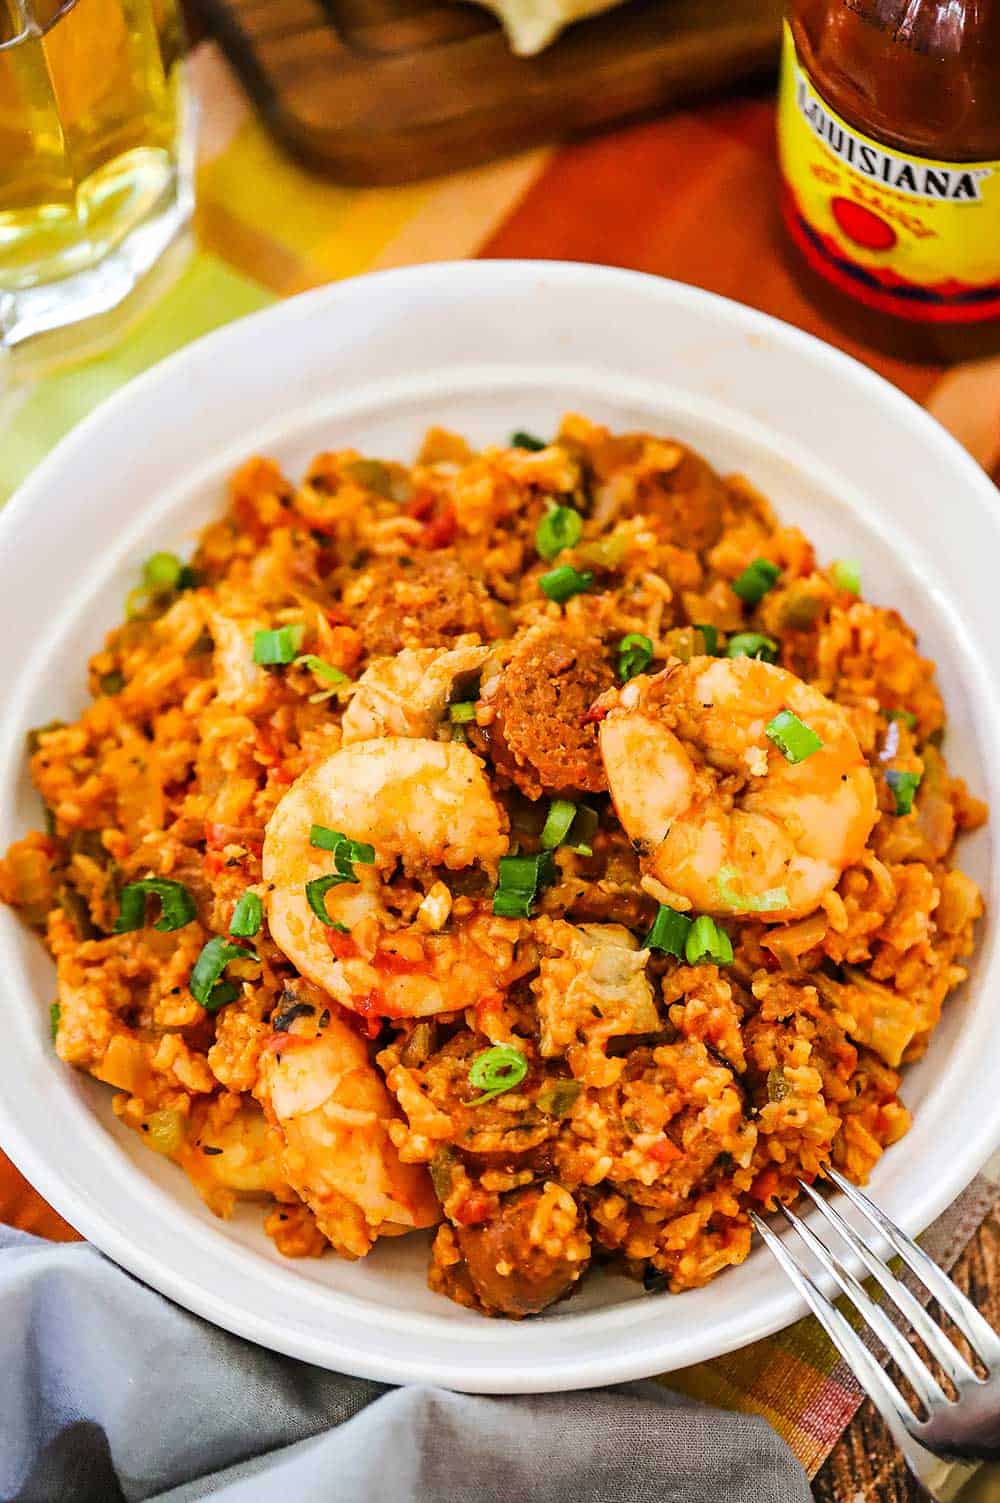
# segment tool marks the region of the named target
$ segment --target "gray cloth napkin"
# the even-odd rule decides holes
[[[390,1389],[273,1354],[188,1314],[136,1280],[85,1243],[55,1244],[0,1226],[0,1493],[5,1503],[187,1503],[206,1498],[236,1503],[513,1503],[810,1503],[803,1469],[765,1420],[707,1408],[651,1382],[568,1395],[477,1397],[426,1387]]]

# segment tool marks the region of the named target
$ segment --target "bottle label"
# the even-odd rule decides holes
[[[783,183],[783,211],[791,234],[810,264],[833,284],[868,306],[916,321],[940,323],[972,323],[1000,316],[1000,161],[953,163],[908,155],[885,146],[853,128],[825,102],[800,64],[790,26],[786,21],[778,117],[778,144]]]

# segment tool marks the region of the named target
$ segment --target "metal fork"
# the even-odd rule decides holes
[[[937,1265],[867,1197],[831,1167],[825,1173],[914,1273],[969,1344],[987,1372],[984,1378],[977,1374],[907,1286],[895,1276],[884,1260],[812,1186],[799,1179],[800,1189],[871,1274],[953,1385],[956,1397],[950,1399],[898,1326],[806,1222],[783,1204],[782,1214],[874,1333],[911,1386],[924,1414],[918,1416],[843,1314],[830,1301],[798,1257],[760,1217],[751,1211],[753,1224],[790,1280],[807,1302],[877,1408],[915,1476],[936,1503],[973,1503],[973,1499],[1000,1498],[1000,1465],[982,1465],[1000,1462],[1000,1337]]]

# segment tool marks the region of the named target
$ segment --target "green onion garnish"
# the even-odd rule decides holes
[[[551,851],[544,850],[532,856],[504,856],[499,861],[499,882],[493,898],[493,912],[496,916],[529,919],[538,888],[549,884],[554,880],[556,873]]]
[[[231,943],[223,937],[216,935],[207,942],[197,958],[189,979],[189,988],[195,999],[209,1012],[214,1012],[238,996],[240,988],[237,983],[221,979],[228,963],[237,960],[251,960],[259,963],[259,957],[251,950]]]
[[[568,833],[577,812],[577,805],[570,800],[558,799],[551,802],[540,837],[540,843],[543,849],[554,849],[562,843]]]
[[[541,576],[539,584],[544,594],[551,600],[561,603],[575,595],[588,590],[594,579],[593,572],[588,570],[581,573],[571,566],[563,565]]]
[[[352,879],[335,872],[307,882],[305,886],[305,895],[310,908],[317,918],[326,926],[332,928],[339,928],[338,924],[330,919],[326,906],[326,894],[331,888],[351,881]]]
[[[375,862],[375,850],[371,844],[352,840],[342,833],[320,825],[312,825],[310,832],[310,846],[333,852],[336,871],[343,881],[357,883],[358,879],[353,869],[355,861],[366,866]]]
[[[653,657],[653,643],[649,637],[639,633],[631,633],[624,636],[619,643],[618,651],[619,655],[618,670],[621,681],[626,682],[646,669]]]
[[[824,743],[818,735],[792,712],[786,709],[778,713],[765,728],[765,734],[782,753],[788,762],[794,764],[801,763],[821,748]]]
[[[778,652],[778,644],[772,639],[758,633],[747,632],[737,634],[729,639],[726,649],[726,656],[730,658],[747,657],[759,659],[771,663],[776,663]]]
[[[240,898],[235,907],[229,927],[229,933],[234,936],[245,938],[252,938],[259,932],[263,918],[263,910],[261,898],[253,891],[247,891]]]
[[[255,633],[253,645],[253,662],[260,666],[289,665],[295,660],[305,634],[305,626],[301,623],[296,623],[269,630],[260,630]]]
[[[544,850],[552,850],[563,845],[579,854],[592,855],[590,842],[599,825],[599,817],[596,811],[586,804],[578,805],[567,799],[552,800],[540,837],[540,844]]]
[[[351,682],[349,676],[340,669],[314,654],[304,654],[294,658],[293,665],[305,667],[323,682],[332,685],[338,685]]]
[[[921,781],[922,774],[909,771],[888,770],[885,775],[888,785],[893,793],[895,802],[895,815],[900,816],[909,814],[912,809],[915,793]]]
[[[99,686],[103,696],[114,696],[121,692],[125,684],[125,679],[120,670],[114,670],[101,677]]]
[[[708,959],[719,965],[727,965],[733,962],[733,949],[728,935],[709,915],[702,915],[693,922],[685,943],[685,957],[688,963],[693,965],[704,959]]]
[[[156,594],[176,589],[180,580],[184,566],[180,558],[169,552],[157,552],[147,559],[143,567],[143,583],[146,588]]]
[[[57,1037],[61,1016],[61,1005],[57,1002],[51,1003],[49,1014],[51,1042],[55,1043]]]
[[[733,581],[732,588],[739,598],[749,605],[756,605],[775,584],[779,578],[780,570],[777,565],[763,558],[757,558]]]
[[[564,549],[573,547],[579,540],[582,534],[583,521],[579,513],[572,508],[560,505],[556,505],[548,510],[538,523],[535,540],[538,554],[547,561],[551,561]]]
[[[469,1070],[469,1084],[485,1093],[469,1104],[478,1106],[519,1085],[528,1073],[528,1063],[523,1052],[510,1045],[495,1045],[477,1056]]]
[[[142,928],[145,923],[146,897],[150,895],[159,897],[161,905],[161,916],[152,926],[159,932],[170,932],[185,926],[195,918],[197,911],[195,901],[189,890],[181,883],[167,879],[149,878],[125,885],[120,894],[120,912],[113,929],[114,933],[131,932]]]
[[[511,446],[531,452],[540,452],[549,446],[545,441],[524,430],[518,430],[512,433],[510,440]]]
[[[536,1098],[536,1107],[548,1115],[561,1118],[569,1115],[580,1094],[582,1087],[579,1081],[560,1077],[545,1084]]]
[[[587,856],[592,855],[591,841],[598,827],[599,817],[596,811],[587,804],[577,805],[567,799],[552,800],[540,837],[540,844],[546,852],[562,845],[577,854]]]
[[[694,630],[702,634],[705,644],[705,654],[712,656],[716,655],[718,643],[718,629],[715,625],[704,623],[694,623]]]
[[[881,713],[889,722],[898,721],[903,723],[911,730],[915,729],[918,723],[918,717],[914,712],[904,709],[895,708],[891,709],[882,709]]]
[[[659,950],[679,958],[683,958],[688,935],[692,928],[694,922],[685,915],[661,904],[652,925],[643,943],[643,948]]]
[[[848,560],[838,560],[833,562],[830,568],[830,575],[835,586],[840,590],[859,596],[861,592],[860,565],[856,562]]]
[[[452,724],[459,725],[475,721],[476,716],[476,703],[473,701],[452,703],[449,707],[449,718]]]
[[[735,868],[727,866],[720,868],[716,884],[720,899],[729,906],[741,912],[766,912],[775,911],[788,906],[789,897],[786,887],[780,887],[767,890],[758,896],[740,894],[730,884],[737,873]]]

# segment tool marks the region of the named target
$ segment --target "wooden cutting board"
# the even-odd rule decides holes
[[[570,28],[544,52],[531,59],[514,57],[497,22],[477,5],[451,0],[192,0],[199,17],[217,37],[267,121],[284,144],[311,165],[348,184],[386,185],[419,179],[656,110],[766,74],[777,57],[782,0],[637,0]]]

